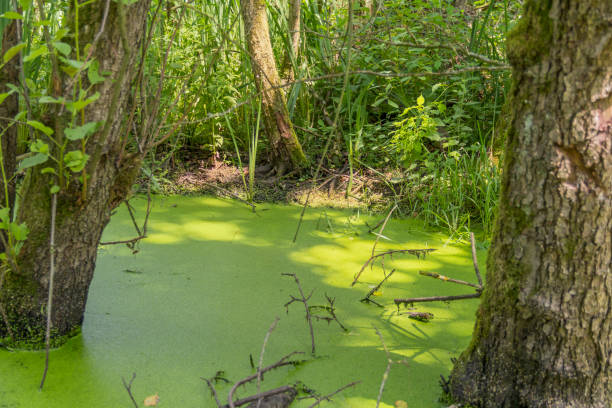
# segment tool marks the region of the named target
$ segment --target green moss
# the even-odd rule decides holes
[[[508,34],[506,46],[508,58],[512,65],[516,68],[524,68],[532,66],[536,64],[543,58],[549,54],[550,47],[553,40],[553,22],[549,16],[550,9],[552,4],[552,0],[541,1],[533,0],[529,0],[525,2],[524,11],[524,16]]]

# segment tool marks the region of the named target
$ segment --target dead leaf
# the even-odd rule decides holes
[[[152,395],[144,399],[144,406],[157,406],[157,403],[158,405],[160,399],[157,393],[154,395]]]
[[[408,408],[408,405],[406,401],[401,400],[397,400],[395,403],[395,407],[398,408]]]

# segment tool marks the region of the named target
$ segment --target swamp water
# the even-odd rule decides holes
[[[472,293],[470,288],[417,275],[420,269],[475,282],[469,246],[447,243],[444,234],[428,233],[415,221],[390,219],[381,238],[376,249],[438,248],[424,260],[410,255],[398,255],[384,263],[387,271],[398,268],[374,299],[385,308],[358,301],[384,276],[380,266],[365,269],[358,284],[349,286],[354,276],[369,257],[376,237],[366,231],[382,218],[348,210],[308,209],[297,244],[291,242],[301,210],[297,206],[260,205],[256,214],[239,202],[208,197],[174,197],[155,199],[149,226],[149,237],[139,245],[137,255],[124,246],[101,246],[81,334],[51,353],[49,374],[43,392],[37,391],[44,364],[44,352],[0,351],[0,408],[133,407],[121,379],[128,381],[136,373],[131,389],[140,407],[145,397],[158,393],[161,407],[216,407],[202,376],[210,378],[220,371],[233,382],[252,374],[250,355],[257,366],[265,334],[276,317],[281,317],[266,346],[264,367],[293,351],[303,351],[306,362],[296,367],[282,367],[265,375],[262,391],[299,381],[324,396],[355,380],[361,383],[338,394],[321,406],[340,407],[374,407],[388,360],[374,328],[378,327],[394,360],[406,359],[407,365],[392,365],[380,407],[393,407],[396,400],[405,400],[410,408],[440,407],[439,375],[448,375],[452,361],[468,345],[478,300],[466,300],[450,303],[415,304],[415,311],[434,313],[434,319],[426,324],[398,314],[393,298]],[[309,305],[326,305],[325,294],[335,298],[336,314],[350,332],[344,333],[335,322],[315,321],[316,358],[310,356],[310,337],[302,303],[293,303],[286,314],[284,304],[299,293],[293,278],[280,273],[296,273],[307,296],[314,289]],[[103,240],[129,239],[136,235],[128,214],[122,206],[106,229]],[[220,398],[224,403],[231,385],[217,383]],[[145,200],[133,199],[140,221],[143,217]],[[239,389],[238,397],[254,394],[255,386]],[[308,407],[314,400],[295,401],[293,407]],[[483,269],[485,252],[481,251],[478,259]]]

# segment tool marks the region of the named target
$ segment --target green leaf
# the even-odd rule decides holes
[[[50,136],[55,132],[51,128],[46,126],[40,122],[33,120],[29,120],[31,121],[27,121],[27,124],[36,129],[42,132],[48,136]]]
[[[62,39],[68,32],[69,31],[65,28],[58,29],[54,36],[54,40],[58,41]]]
[[[23,61],[26,62],[33,60],[39,57],[39,56],[43,56],[48,54],[48,49],[45,45],[41,45],[41,46],[34,50],[30,52],[29,56],[24,57]]]
[[[387,103],[394,108],[399,108],[399,105],[391,100],[389,100],[391,99],[387,100]]]
[[[93,60],[88,70],[87,76],[91,84],[97,84],[102,82],[106,79],[105,78],[99,74],[99,62],[95,60]]]
[[[63,62],[67,64],[69,66],[78,70],[81,69],[85,68],[86,65],[85,62],[71,59],[63,58],[61,58]]]
[[[417,98],[417,105],[419,106],[423,106],[425,102],[425,100],[423,96],[422,95]]]
[[[20,6],[23,10],[29,10],[29,9],[31,6],[32,0],[18,0],[18,2]]]
[[[70,55],[71,50],[71,46],[70,45],[60,41],[57,41],[52,43],[53,47],[55,48],[61,53],[66,56]]]
[[[5,53],[3,57],[3,62],[6,63],[19,53],[26,45],[25,43],[20,43],[8,49]]]
[[[53,194],[55,194],[59,192],[60,188],[58,185],[53,185],[50,189],[50,193]]]
[[[89,157],[89,155],[85,154],[78,150],[74,150],[67,153],[64,157],[64,162],[67,167],[72,171],[76,173],[82,171],[86,164]]]
[[[73,114],[85,108],[86,106],[95,101],[100,97],[100,93],[96,92],[88,98],[84,100],[80,99],[74,102],[67,105],[67,107]]]
[[[51,167],[46,167],[41,170],[41,174],[57,174],[55,169]]]
[[[17,20],[23,20],[23,16],[20,14],[16,12],[12,11],[8,11],[1,15],[0,16],[2,18]]]
[[[11,92],[7,92],[0,94],[0,104],[3,103],[6,98],[11,94],[13,93]]]
[[[60,103],[63,102],[59,99],[57,99],[47,95],[40,97],[38,102],[42,104],[49,103]]]
[[[40,153],[47,155],[49,154],[49,145],[38,138],[36,141],[30,144],[30,150],[31,152]]]
[[[10,211],[8,207],[4,207],[0,209],[0,220],[1,220],[5,223],[6,223],[10,222],[9,213]]]
[[[47,161],[48,160],[48,156],[47,154],[37,153],[36,155],[29,157],[26,158],[19,162],[18,171],[20,171],[43,163]]]
[[[15,121],[20,121],[26,117],[27,116],[27,112],[28,111],[24,110],[16,114],[14,118]]]
[[[65,133],[66,137],[70,140],[80,140],[94,133],[98,128],[100,122],[89,122],[84,125],[74,128],[69,128],[65,129]]]
[[[27,238],[29,231],[25,223],[19,224],[19,225],[15,223],[10,223],[9,226],[9,230],[17,241],[25,241]]]

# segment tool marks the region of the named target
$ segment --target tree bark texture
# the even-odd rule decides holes
[[[608,0],[527,0],[524,16],[508,37],[508,56],[513,68],[513,85],[508,99],[507,152],[497,224],[487,262],[487,285],[483,295],[471,344],[458,360],[451,374],[451,393],[456,400],[480,407],[585,407],[608,408],[612,406],[612,29],[612,3]]]
[[[98,245],[103,230],[110,218],[110,211],[123,200],[133,184],[141,162],[141,155],[123,155],[124,159],[119,161],[125,131],[120,130],[127,115],[125,111],[138,56],[150,0],[140,0],[123,8],[128,21],[123,35],[117,2],[111,2],[105,28],[94,51],[94,57],[100,64],[100,72],[110,71],[109,79],[93,87],[102,95],[98,100],[85,108],[85,122],[105,120],[109,131],[101,130],[91,136],[85,148],[90,157],[86,197],[82,196],[82,185],[75,177],[58,195],[55,237],[55,260],[56,268],[54,284],[52,326],[54,336],[62,336],[77,330],[83,319],[89,286],[93,277]],[[6,311],[16,339],[42,343],[44,338],[46,306],[49,280],[50,184],[51,176],[40,172],[36,166],[27,175],[20,192],[18,222],[26,222],[30,233],[18,257],[18,271],[8,271],[0,295],[0,300]],[[105,2],[95,2],[79,10],[80,46],[92,43],[94,37],[100,30]],[[46,121],[49,126],[59,130],[67,125],[67,118],[67,114],[50,116]],[[4,322],[0,321],[0,338],[8,333]],[[61,82],[64,89],[71,79],[64,75]],[[79,148],[81,142],[76,142],[68,150]],[[73,13],[68,15],[68,25],[74,17]],[[89,87],[85,74],[83,88]],[[87,54],[81,49],[81,57]]]
[[[3,171],[7,181],[6,187],[0,179],[0,207],[4,207],[13,208],[15,199],[15,181],[12,177],[16,170],[17,142],[17,125],[10,126],[11,121],[1,118],[14,118],[19,111],[19,102],[17,93],[13,93],[6,98],[0,105],[0,132],[2,132],[1,142]],[[6,84],[19,85],[19,58],[14,56],[0,71],[0,93],[9,92],[9,89]],[[18,44],[18,23],[13,21],[5,27],[2,37],[2,56],[10,48]],[[3,247],[0,242],[0,249]]]
[[[259,91],[261,98],[262,117],[270,145],[271,160],[278,176],[288,171],[297,170],[307,162],[291,122],[286,104],[284,93],[280,87],[281,83],[275,61],[270,38],[265,0],[241,0],[241,12],[245,29],[245,35],[257,90]]]
[[[300,45],[301,7],[302,0],[289,0],[289,14],[287,23],[288,23],[290,46],[285,53],[282,67],[283,75],[286,81],[293,81],[295,77],[294,72],[298,58]]]

